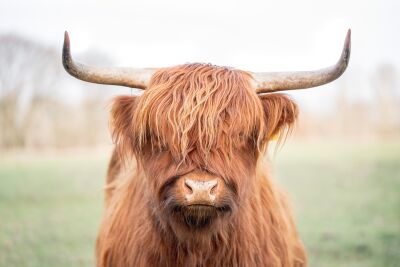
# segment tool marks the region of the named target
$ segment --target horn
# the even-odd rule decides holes
[[[342,75],[347,68],[350,56],[351,44],[351,31],[349,28],[345,41],[341,56],[338,62],[333,66],[322,69],[311,71],[283,72],[273,72],[251,73],[254,80],[254,88],[257,93],[267,93],[287,90],[304,89],[323,85],[333,81]]]
[[[123,86],[134,88],[144,89],[148,86],[150,78],[157,69],[145,69],[123,68],[116,67],[108,68],[103,68],[84,65],[73,61],[70,50],[70,40],[67,31],[65,31],[62,58],[63,66],[68,73],[76,78],[84,81],[93,83]]]

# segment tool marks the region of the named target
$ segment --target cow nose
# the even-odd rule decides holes
[[[197,204],[209,204],[209,203],[214,201],[216,197],[215,192],[218,185],[218,183],[217,179],[205,181],[202,181],[194,180],[186,178],[185,180],[185,184],[186,188],[187,188],[185,198],[186,196],[186,200],[192,203]]]

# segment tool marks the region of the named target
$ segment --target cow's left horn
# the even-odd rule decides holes
[[[122,68],[112,67],[114,68],[104,68],[89,66],[84,65],[73,61],[71,56],[69,34],[65,32],[63,49],[62,56],[63,65],[66,71],[71,75],[81,80],[93,83],[115,85],[124,86],[134,88],[146,89],[148,85],[150,78],[157,69],[144,69]]]
[[[300,89],[304,89],[319,86],[330,82],[336,79],[342,75],[346,69],[350,58],[351,42],[351,31],[349,28],[345,41],[341,56],[338,62],[333,66],[323,69],[311,71],[285,72],[273,72],[251,73],[254,79],[254,88],[257,93],[264,93],[288,90]]]

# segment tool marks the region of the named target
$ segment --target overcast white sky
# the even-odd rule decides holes
[[[400,0],[367,0],[361,1],[341,0],[329,1],[315,0],[289,1],[285,0],[263,1],[208,0],[196,1],[173,0],[169,1],[77,0],[0,0],[0,32],[12,32],[27,36],[36,40],[61,49],[64,30],[69,30],[73,54],[90,50],[102,51],[115,60],[116,65],[138,67],[158,67],[193,62],[204,62],[256,71],[305,70],[323,67],[335,63],[340,54],[347,29],[352,28],[352,53],[349,67],[344,79],[361,75],[355,87],[359,87],[365,82],[362,77],[371,73],[378,64],[390,63],[400,70]],[[297,92],[294,97],[310,103],[324,103],[332,95],[335,85],[323,87],[315,93]]]

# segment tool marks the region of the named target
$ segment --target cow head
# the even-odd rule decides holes
[[[213,232],[230,225],[243,205],[257,188],[257,167],[271,137],[290,128],[297,116],[297,108],[294,102],[282,94],[264,94],[278,91],[313,87],[327,83],[339,77],[344,71],[348,63],[350,51],[350,31],[347,36],[341,58],[337,64],[329,68],[308,72],[264,73],[255,73],[205,64],[188,64],[169,68],[149,69],[93,68],[72,61],[69,49],[69,40],[66,34],[63,53],[64,66],[71,75],[83,80],[96,83],[120,85],[146,89],[141,97],[123,96],[115,99],[112,110],[113,137],[123,157],[131,157],[136,159],[138,164],[136,179],[146,179],[146,194],[150,213],[156,224],[173,231],[178,237],[187,238],[195,233]]]

